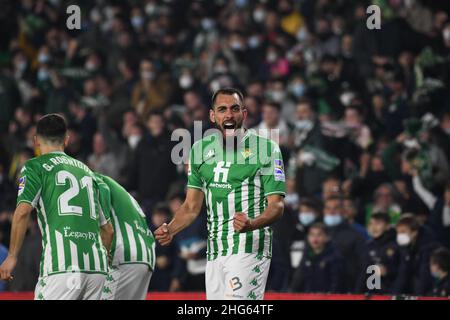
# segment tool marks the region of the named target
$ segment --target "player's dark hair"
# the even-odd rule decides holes
[[[420,226],[419,223],[414,215],[410,213],[404,213],[397,222],[396,226],[405,226],[409,228],[410,230],[415,231],[419,230]]]
[[[36,134],[41,137],[45,140],[52,144],[63,144],[67,131],[67,125],[65,119],[61,115],[57,114],[48,114],[39,119],[36,126]]]
[[[436,264],[442,271],[446,272],[450,272],[450,251],[444,247],[440,247],[433,251],[431,255],[430,260],[431,264]]]
[[[223,88],[214,92],[213,97],[212,95],[212,100],[211,109],[214,106],[217,96],[221,94],[228,95],[232,95],[237,94],[241,103],[243,104],[244,102],[244,97],[241,91],[235,88]]]

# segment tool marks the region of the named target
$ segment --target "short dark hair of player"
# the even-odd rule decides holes
[[[372,214],[371,213],[370,219],[377,220],[377,221],[381,221],[387,224],[390,224],[391,220],[389,214],[384,212],[376,212]]]
[[[244,97],[241,91],[235,88],[223,88],[214,92],[213,96],[212,97],[212,103],[211,107],[212,109],[214,105],[218,95],[222,94],[227,95],[232,95],[237,94],[242,105],[244,102]]]
[[[312,224],[309,228],[308,232],[311,232],[311,230],[316,229],[321,230],[325,235],[329,236],[329,231],[327,227],[324,223],[320,222],[315,222],[317,223]]]
[[[39,119],[36,126],[36,135],[40,137],[50,144],[60,144],[58,145],[64,144],[64,140],[67,132],[67,124],[65,120],[61,115],[57,114],[48,114]]]
[[[403,214],[397,222],[396,226],[404,226],[408,227],[411,231],[418,231],[420,227],[420,226],[416,218],[413,214],[409,213],[405,213],[407,214]]]
[[[430,263],[433,264],[437,265],[442,271],[446,272],[450,272],[450,251],[444,247],[440,247],[433,251],[430,257]]]

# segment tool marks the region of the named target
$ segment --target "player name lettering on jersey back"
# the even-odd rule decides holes
[[[58,156],[48,159],[50,160],[51,164],[47,162],[41,165],[47,171],[52,171],[55,166],[62,164],[70,165],[81,169],[88,173],[92,172],[91,171],[85,164],[75,159],[62,156]]]

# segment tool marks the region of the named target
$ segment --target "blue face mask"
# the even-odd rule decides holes
[[[431,272],[431,274],[433,278],[433,279],[438,280],[440,279],[440,277],[439,273],[435,272]]]
[[[336,215],[325,215],[324,218],[324,222],[327,226],[332,227],[339,225],[343,220],[342,216],[340,215],[334,214]]]
[[[291,91],[294,96],[298,98],[303,96],[306,89],[305,85],[299,83],[291,86]]]
[[[298,215],[300,223],[305,226],[307,226],[313,223],[316,217],[314,213],[310,212],[302,212]]]
[[[134,28],[140,28],[144,23],[145,22],[143,17],[141,16],[135,16],[131,18],[131,24],[132,24]]]
[[[49,78],[49,74],[47,70],[45,69],[39,69],[37,75],[37,79],[40,81],[45,81]]]

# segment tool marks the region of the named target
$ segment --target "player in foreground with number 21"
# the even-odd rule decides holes
[[[99,205],[97,181],[93,172],[83,163],[65,154],[64,149],[68,142],[67,127],[64,118],[56,114],[50,114],[41,118],[37,123],[35,143],[41,155],[26,162],[20,174],[18,191],[17,206],[13,217],[9,253],[7,258],[0,267],[0,280],[13,280],[12,274],[17,262],[17,257],[21,248],[31,213],[36,207],[38,223],[42,234],[43,249],[40,265],[40,275],[35,291],[35,299],[48,300],[100,299],[108,268],[108,255],[113,235],[113,227]]]
[[[272,251],[272,232],[270,225],[280,218],[284,211],[285,177],[282,157],[279,147],[274,141],[259,136],[252,130],[248,130],[243,127],[247,114],[242,93],[235,89],[229,88],[219,90],[213,94],[210,118],[217,128],[216,134],[209,135],[194,144],[190,153],[186,199],[169,224],[163,225],[155,231],[155,238],[163,245],[169,244],[175,235],[192,223],[199,213],[205,198],[208,212],[208,231],[206,281],[206,296],[208,300],[259,300],[263,299],[269,270]]]

